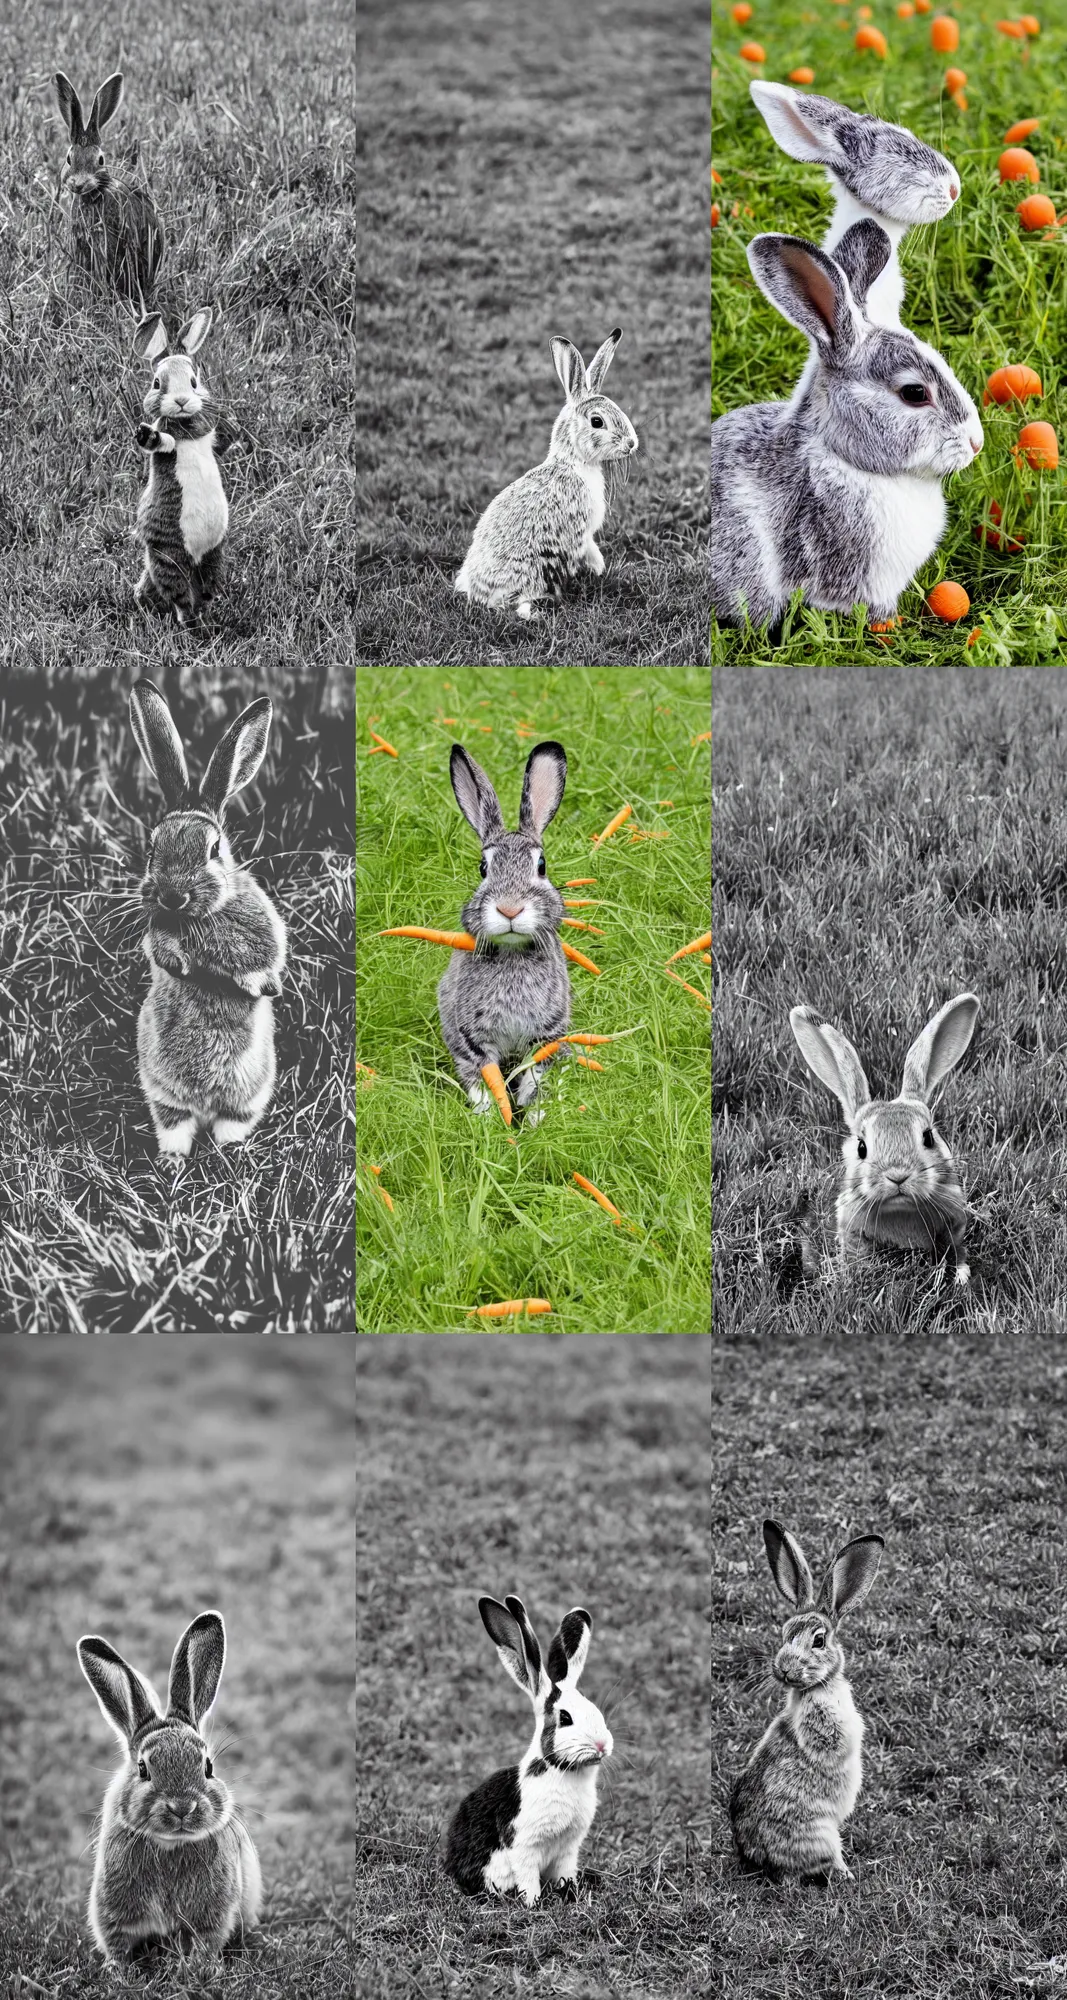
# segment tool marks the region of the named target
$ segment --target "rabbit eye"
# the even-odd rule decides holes
[[[900,387],[898,394],[903,401],[910,406],[918,407],[930,401],[925,385],[920,383],[905,383]]]
[[[924,1129],[922,1136],[922,1142],[925,1149],[933,1149],[935,1143],[932,1128],[928,1127]]]
[[[572,1717],[568,1711],[562,1709],[559,1710],[557,1720],[559,1725],[563,1727],[568,1727],[572,1726]]]
[[[144,1759],[140,1758],[138,1761],[138,1774],[141,1780],[147,1782],[149,1775],[147,1765]]]
[[[198,386],[197,378],[194,374],[190,379],[190,388],[195,391]]]
[[[104,153],[102,151],[98,154],[97,165],[101,167],[104,163]]]
[[[546,876],[546,864],[544,856],[542,855],[538,858],[537,869],[537,873],[540,878]]]
[[[591,415],[590,420],[591,428],[600,429],[605,427],[605,421],[601,415]]]
[[[488,863],[483,855],[480,862],[480,875],[483,880],[486,877],[488,872]]]
[[[813,1633],[812,1640],[813,1648],[820,1649],[825,1648],[826,1638],[825,1633],[820,1630]]]
[[[204,1775],[209,1780],[213,1775],[213,1765],[210,1757],[205,1757]]]
[[[209,851],[209,859],[217,859],[220,854],[220,839],[217,835],[212,842]]]
[[[867,1149],[866,1142],[861,1138],[857,1140],[857,1155],[861,1160],[867,1158]]]
[[[157,374],[153,379],[152,387],[157,390],[161,387],[160,377]]]

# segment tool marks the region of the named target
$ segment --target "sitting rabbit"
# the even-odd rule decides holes
[[[123,97],[123,75],[118,72],[107,79],[97,91],[86,123],[77,91],[61,71],[52,78],[58,103],[71,140],[60,175],[60,200],[70,224],[72,253],[79,266],[112,285],[121,295],[146,303],[150,300],[164,249],[164,231],[149,191],[109,172],[101,140],[102,129],[116,114]]]

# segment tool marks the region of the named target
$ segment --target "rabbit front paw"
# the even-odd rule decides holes
[[[160,451],[167,452],[175,450],[175,441],[171,435],[153,425],[142,423],[138,428],[136,435],[136,442],[141,449],[151,452]]]
[[[153,964],[176,977],[185,978],[190,974],[192,960],[181,949],[175,940],[165,934],[159,934],[146,941],[146,950]]]
[[[600,576],[604,574],[606,566],[604,557],[591,535],[582,549],[582,560],[595,576]]]
[[[490,1112],[493,1107],[493,1098],[484,1084],[480,1083],[471,1086],[468,1092],[468,1102],[472,1109],[480,1115]]]

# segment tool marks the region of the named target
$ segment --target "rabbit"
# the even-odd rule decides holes
[[[559,598],[565,582],[585,567],[600,577],[606,564],[594,537],[604,523],[606,507],[605,470],[627,462],[638,447],[637,434],[619,407],[600,392],[623,331],[616,327],[586,367],[577,348],[565,337],[552,339],[553,361],[566,395],[566,404],[555,420],[547,459],[509,485],[492,501],[477,523],[469,551],[453,585],[456,591],[498,610],[514,609],[520,619],[531,619],[542,600]]]
[[[867,217],[883,228],[890,242],[890,257],[869,290],[865,313],[873,324],[899,329],[904,284],[898,261],[898,246],[912,224],[938,221],[948,214],[960,193],[960,176],[951,162],[901,126],[850,109],[824,96],[804,93],[781,83],[752,81],[749,92],[778,146],[793,159],[824,165],[835,193],[835,208],[822,248],[834,254],[850,226]]]
[[[929,1104],[938,1085],[960,1061],[971,1041],[981,1007],[976,996],[965,992],[946,1003],[931,1019],[906,1053],[901,1094],[892,1101],[874,1100],[857,1052],[841,1031],[804,1006],[794,1006],[789,1015],[791,1030],[809,1070],[838,1097],[850,1130],[843,1146],[844,1178],[836,1206],[838,1252],[844,1262],[865,1262],[879,1251],[919,1250],[955,1266],[955,1283],[965,1285],[971,1276],[965,1253],[967,1206],[949,1147],[935,1125]]]
[[[840,1829],[853,1812],[862,1784],[863,1721],[855,1705],[836,1628],[845,1611],[864,1601],[877,1575],[885,1540],[880,1534],[865,1535],[848,1542],[832,1561],[816,1598],[811,1572],[798,1541],[774,1520],[762,1524],[765,1546],[776,1589],[797,1613],[787,1619],[771,1672],[786,1691],[785,1705],[766,1730],[733,1787],[728,1805],[735,1846],[742,1859],[773,1876],[839,1873],[853,1877],[842,1855]]]
[[[165,244],[164,229],[149,191],[112,174],[107,167],[100,132],[116,113],[123,98],[123,74],[112,74],[98,89],[86,124],[78,94],[64,73],[58,72],[52,77],[58,105],[71,140],[60,175],[60,201],[68,216],[73,256],[78,265],[111,284],[123,296],[146,303],[151,299]]]
[[[209,1134],[219,1146],[244,1141],[271,1101],[276,1077],[271,996],[280,993],[286,950],[286,927],[264,890],[234,859],[222,825],[226,801],[253,779],[264,757],[273,710],[267,696],[255,700],[232,722],[215,747],[198,789],[190,783],[183,747],[166,702],[151,680],[139,679],[130,694],[130,722],[143,759],[160,784],[166,809],[153,832],[140,894],[150,919],[143,947],[152,969],[151,984],[137,1022],[140,1077],[162,1155],[188,1156],[199,1133]]]
[[[480,1075],[485,1064],[524,1060],[538,1044],[558,1039],[569,1028],[571,995],[567,966],[558,935],[566,905],[547,875],[541,837],[563,798],[567,767],[564,746],[550,739],[533,747],[524,770],[518,832],[506,833],[496,792],[483,770],[460,744],[453,744],[450,759],[451,784],[461,811],[482,841],[481,886],[461,909],[462,924],[477,940],[476,952],[455,949],[437,990],[442,1034],[473,1109],[491,1113],[493,1100]],[[562,1050],[522,1073],[513,1096],[531,1124],[539,1123],[544,1112],[532,1106],[544,1071],[568,1051]]]
[[[712,427],[712,597],[719,618],[729,623],[775,624],[799,588],[813,606],[846,612],[863,602],[876,630],[895,620],[899,596],[936,549],[947,519],[941,477],[969,466],[984,440],[976,406],[941,356],[910,333],[872,325],[864,313],[869,286],[888,258],[889,238],[877,224],[866,219],[848,229],[832,259],[806,239],[772,234],[757,236],[748,247],[749,266],[766,297],[815,344],[816,372],[799,401],[758,403],[720,416]]]
[[[149,456],[149,474],[137,512],[137,533],[146,553],[144,567],[134,597],[147,608],[176,616],[180,624],[193,621],[223,583],[225,546],[230,511],[217,462],[235,439],[236,432],[218,410],[197,356],[210,333],[212,309],[202,307],[180,328],[172,350],[161,316],[155,312],[142,320],[135,335],[135,350],[155,364],[152,381],[142,403],[145,420],[137,430],[137,443]]]
[[[517,1892],[528,1907],[539,1902],[544,1885],[551,1885],[572,1900],[578,1895],[578,1854],[596,1815],[598,1768],[613,1751],[613,1738],[599,1710],[576,1688],[589,1648],[593,1620],[586,1610],[575,1607],[564,1616],[550,1644],[546,1664],[523,1604],[517,1596],[507,1596],[503,1604],[485,1595],[478,1599],[479,1613],[506,1672],[531,1699],[535,1720],[533,1739],[520,1762],[495,1772],[462,1800],[447,1829],[443,1867],[466,1894]]]
[[[88,1913],[94,1940],[111,1966],[141,1956],[153,1941],[216,1956],[227,1943],[239,1943],[258,1920],[263,1891],[258,1856],[226,1783],[217,1774],[201,1727],[215,1700],[225,1661],[225,1627],[219,1611],[208,1609],[193,1619],[174,1648],[165,1710],[150,1682],[135,1670],[100,1635],[83,1636],[76,1645],[79,1664],[126,1756],[105,1792]]]

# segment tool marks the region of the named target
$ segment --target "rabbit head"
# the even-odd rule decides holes
[[[165,424],[202,417],[212,400],[203,366],[196,358],[211,329],[213,314],[209,307],[196,311],[179,330],[171,349],[164,321],[158,313],[148,314],[140,323],[133,338],[136,352],[154,363],[153,379],[143,401],[143,411],[149,422]]]
[[[948,214],[960,193],[960,176],[951,162],[903,127],[865,114],[859,114],[821,95],[803,93],[781,83],[753,81],[749,92],[778,146],[793,159],[823,165],[833,183],[847,191],[856,204],[906,226],[940,220]]]
[[[847,1610],[863,1601],[876,1578],[885,1540],[878,1534],[859,1537],[847,1543],[830,1564],[817,1594],[809,1566],[798,1540],[770,1518],[763,1523],[764,1542],[772,1575],[778,1592],[796,1612],[783,1625],[782,1644],[773,1662],[773,1677],[784,1687],[805,1691],[822,1686],[844,1671],[845,1657],[835,1629]]]
[[[578,465],[599,466],[628,459],[638,448],[636,432],[618,405],[601,393],[602,385],[623,331],[616,327],[600,347],[587,368],[578,349],[567,338],[555,337],[552,341],[553,361],[567,399],[553,427],[550,455]]]
[[[116,72],[100,86],[93,101],[88,121],[84,121],[80,100],[68,78],[60,71],[52,78],[58,104],[69,134],[70,143],[61,172],[61,182],[77,199],[90,203],[98,198],[111,183],[101,142],[102,129],[117,112],[123,97],[123,75]]]
[[[550,1766],[570,1770],[599,1764],[612,1754],[613,1739],[600,1711],[578,1691],[577,1684],[587,1656],[593,1622],[588,1611],[577,1607],[565,1614],[550,1644],[546,1661],[523,1604],[517,1596],[508,1595],[503,1604],[485,1595],[478,1602],[481,1619],[510,1678],[527,1694],[535,1713],[534,1753]]]
[[[159,783],[167,810],[151,832],[147,867],[142,883],[142,899],[156,921],[166,926],[206,917],[230,899],[238,870],[224,832],[223,817],[226,801],[255,777],[265,754],[273,710],[269,697],[259,697],[230,724],[215,748],[198,788],[190,782],[183,746],[165,699],[150,680],[140,679],[130,694],[130,723],[144,761]]]
[[[982,427],[975,404],[940,355],[905,329],[872,325],[864,311],[868,290],[888,261],[891,246],[887,234],[867,218],[851,226],[831,256],[804,238],[772,234],[756,236],[748,246],[748,261],[759,288],[784,318],[808,336],[818,359],[817,370],[806,392],[803,416],[831,453],[862,472],[927,476],[935,480],[969,466],[984,442]]]
[[[526,762],[517,833],[506,832],[497,796],[485,772],[461,745],[453,744],[450,760],[451,785],[460,808],[482,843],[482,885],[463,907],[462,920],[481,948],[495,946],[520,950],[559,930],[565,907],[561,895],[549,879],[540,836],[557,811],[563,796],[568,764],[563,745],[551,740],[536,745]]]
[[[171,1663],[167,1705],[164,1710],[150,1682],[131,1667],[104,1638],[92,1634],[78,1640],[78,1661],[105,1717],[128,1754],[129,1772],[118,1802],[119,1824],[160,1846],[171,1847],[200,1841],[226,1827],[233,1812],[233,1799],[226,1784],[215,1775],[209,1748],[200,1729],[215,1700],[225,1661],[225,1632],[221,1614],[211,1609],[196,1616],[177,1643]]]

